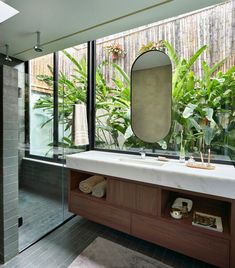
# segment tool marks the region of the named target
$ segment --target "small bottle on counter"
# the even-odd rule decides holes
[[[180,148],[179,157],[179,161],[180,163],[184,163],[185,161],[185,145],[183,139],[183,129],[181,132],[181,139]]]
[[[181,209],[182,214],[182,218],[184,218],[188,217],[189,213],[188,212],[188,203],[186,202],[182,202],[182,211]]]

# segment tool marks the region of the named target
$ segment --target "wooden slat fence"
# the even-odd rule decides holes
[[[180,58],[184,58],[189,59],[198,49],[204,45],[208,45],[208,49],[203,54],[194,66],[194,71],[198,76],[202,76],[202,61],[204,60],[211,66],[223,59],[227,58],[226,62],[221,68],[222,72],[235,65],[235,0],[230,0],[228,2],[196,12],[170,19],[151,24],[118,34],[97,40],[97,62],[98,64],[106,60],[113,61],[105,48],[107,46],[114,43],[119,43],[127,53],[124,57],[121,57],[114,61],[128,74],[130,74],[130,68],[142,45],[152,41],[166,40],[172,44]],[[34,77],[38,74],[46,74],[50,73],[45,68],[46,64],[51,62],[51,55],[41,57],[32,61],[32,73]],[[86,55],[86,43],[69,49],[69,52],[78,60]],[[60,59],[60,70],[69,75],[73,72],[74,65],[64,56]],[[110,66],[104,66],[103,71],[106,81],[110,82],[115,70]],[[32,83],[39,86],[45,86],[34,78]]]

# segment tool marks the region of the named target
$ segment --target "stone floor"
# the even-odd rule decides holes
[[[23,217],[23,225],[19,229],[19,250],[22,250],[37,240],[50,231],[63,222],[63,220],[72,215],[67,212],[67,205],[62,203],[62,195],[56,196],[29,189],[29,188],[22,187],[19,191],[19,216]]]
[[[24,251],[16,257],[4,265],[0,266],[2,268],[67,268],[80,253],[99,236],[141,253],[156,259],[173,267],[180,268],[209,268],[213,267],[206,264],[170,250],[133,237],[87,220],[78,216],[76,216],[66,223]]]

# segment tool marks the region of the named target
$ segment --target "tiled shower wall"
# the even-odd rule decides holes
[[[28,188],[35,191],[48,194],[53,197],[57,197],[62,203],[61,196],[64,195],[66,202],[67,198],[67,193],[68,189],[67,184],[68,173],[64,166],[56,163],[45,162],[27,158],[23,158],[21,165],[20,180],[21,187]]]
[[[4,66],[0,66],[0,262],[6,262],[18,253],[18,71],[10,67],[2,65]]]

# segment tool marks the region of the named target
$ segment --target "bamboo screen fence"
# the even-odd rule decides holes
[[[97,65],[105,60],[113,61],[111,57],[107,52],[106,47],[115,43],[120,45],[127,53],[124,57],[120,57],[114,62],[121,66],[129,75],[131,66],[139,51],[142,45],[145,45],[151,41],[167,40],[175,49],[179,57],[189,59],[198,49],[204,45],[208,45],[208,48],[199,59],[194,66],[194,71],[198,76],[202,76],[202,61],[204,60],[211,66],[225,58],[227,59],[221,70],[224,71],[235,65],[235,0],[231,0],[222,4],[189,14],[151,24],[128,31],[97,40]],[[34,86],[34,90],[44,92],[45,85],[35,79],[37,74],[49,74],[46,65],[51,63],[51,54],[31,61],[31,67],[33,78],[32,82]],[[73,72],[74,65],[61,53],[60,62],[60,70],[70,76]],[[67,50],[78,60],[86,56],[86,43]],[[111,81],[114,70],[109,66],[103,66],[103,72],[107,81]]]

